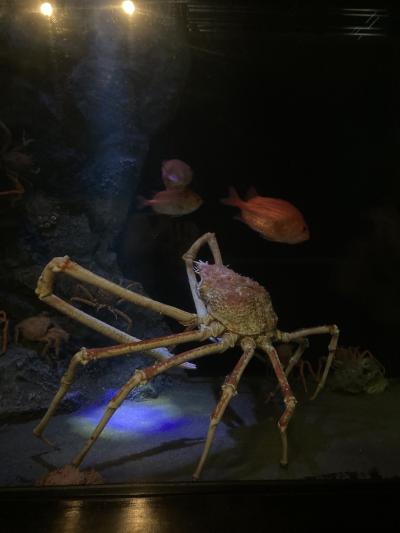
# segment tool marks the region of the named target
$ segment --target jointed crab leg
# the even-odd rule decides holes
[[[187,252],[184,254],[183,258],[185,262],[189,260],[193,261],[197,256],[198,251],[204,244],[208,244],[210,248],[216,265],[223,265],[220,249],[214,233],[209,233],[204,234],[194,242]]]
[[[239,361],[230,375],[222,387],[222,395],[212,415],[205,444],[202,455],[193,476],[193,480],[198,480],[205,462],[215,434],[216,429],[231,399],[237,392],[237,386],[244,371],[247,365],[253,356],[255,348],[255,343],[249,338],[244,338],[241,343],[243,353]]]
[[[96,303],[88,299],[81,297],[75,296],[77,297],[71,297],[69,301],[74,301],[85,304],[92,307],[98,312],[103,309],[107,309],[113,316],[115,320],[118,316],[125,320],[127,324],[127,331],[131,331],[130,330],[132,326],[132,321],[128,315],[121,310],[116,308],[112,308],[112,307],[105,304]]]
[[[36,292],[40,299],[60,312],[96,331],[120,343],[126,343],[139,342],[140,340],[131,335],[127,334],[71,305],[53,293],[56,273],[62,272],[102,288],[136,304],[170,316],[187,325],[197,325],[197,316],[174,307],[163,304],[140,295],[102,278],[81,267],[66,257],[60,258],[55,258],[47,264],[38,280]],[[170,352],[164,348],[158,348],[153,350],[145,350],[148,355],[162,360],[171,356]],[[194,368],[188,362],[184,368]]]
[[[339,328],[335,325],[329,325],[325,326],[322,326],[302,329],[294,332],[279,332],[279,340],[287,342],[312,335],[325,334],[331,334],[331,339],[328,346],[328,355],[323,373],[314,393],[310,399],[314,400],[317,396],[324,386],[337,348],[339,333]]]
[[[189,249],[182,257],[186,265],[186,269],[190,287],[196,310],[198,316],[203,317],[207,315],[207,311],[205,305],[198,295],[196,274],[193,268],[193,263],[197,255],[198,251],[204,244],[208,244],[211,250],[216,265],[223,265],[220,250],[214,233],[206,233],[194,242],[193,244]]]
[[[304,372],[304,367],[307,367],[309,373],[317,383],[319,379],[319,375],[315,373],[310,361],[306,360],[303,360],[300,365],[300,375],[304,391],[308,393],[307,381],[306,380]]]
[[[288,382],[283,368],[281,364],[277,352],[271,343],[266,339],[259,339],[258,346],[266,352],[272,364],[275,373],[278,379],[281,390],[284,398],[284,402],[286,407],[284,412],[278,422],[278,427],[280,431],[282,442],[282,452],[281,465],[285,467],[288,463],[287,448],[287,441],[286,428],[293,413],[297,402],[295,398]]]
[[[298,341],[298,345],[295,352],[290,359],[285,369],[285,374],[287,378],[296,364],[297,364],[305,350],[309,345],[308,339],[300,339],[302,338],[296,340],[297,343]],[[279,389],[280,387],[279,382],[275,389],[271,392],[266,400],[267,402],[270,401]],[[307,393],[307,389],[305,385],[304,373],[302,373],[302,379],[303,385]]]
[[[48,304],[64,314],[99,333],[104,335],[119,343],[129,343],[140,342],[141,340],[106,323],[77,308],[63,300],[54,294],[50,294],[43,300]],[[160,360],[164,360],[172,355],[164,346],[160,348],[150,349],[144,349],[146,354]],[[188,363],[182,366],[185,368],[192,369],[196,367]]]
[[[61,384],[50,405],[47,411],[38,425],[34,428],[33,433],[38,437],[43,439],[42,434],[58,405],[69,389],[74,380],[75,373],[78,365],[85,365],[90,362],[99,359],[108,358],[117,356],[155,348],[162,346],[166,346],[188,342],[205,340],[209,335],[210,331],[191,331],[150,340],[146,340],[104,348],[88,349],[83,348],[73,356],[67,370],[61,380]],[[164,361],[166,362],[176,360],[176,356]]]
[[[210,344],[190,350],[174,356],[170,359],[136,371],[128,381],[117,393],[108,404],[106,410],[91,436],[82,449],[72,461],[73,466],[78,467],[115,412],[133,389],[138,386],[144,384],[154,377],[162,373],[171,368],[181,364],[186,361],[198,358],[209,354],[220,353],[232,346],[231,335],[222,336],[222,341],[214,344]]]
[[[298,342],[298,346],[295,352],[292,357],[291,357],[287,366],[285,369],[285,373],[287,377],[288,376],[296,364],[297,364],[301,357],[304,352],[309,345],[309,344],[308,340],[304,338],[299,338],[301,339],[296,339],[296,342]]]
[[[114,316],[115,319],[117,315],[118,316],[124,320],[127,324],[126,330],[129,331],[132,327],[132,321],[128,315],[126,313],[119,309],[115,308],[111,309],[106,306],[103,307],[107,308]]]
[[[128,325],[128,332],[132,325],[132,322],[129,316],[121,310],[114,307],[105,303],[98,302],[95,297],[89,289],[80,283],[76,287],[77,290],[80,290],[84,297],[78,296],[74,296],[70,298],[70,302],[74,301],[86,304],[94,308],[98,311],[106,309],[114,315],[115,319],[117,314],[126,321]],[[121,298],[116,301],[116,305],[119,305],[125,301]],[[127,286],[123,288],[130,290],[130,287],[134,286],[134,283],[131,283]]]
[[[111,293],[130,302],[170,317],[185,325],[192,324],[196,319],[196,315],[187,312],[136,293],[124,288],[117,284],[103,278],[82,267],[65,256],[61,257],[55,258],[47,264],[38,281],[36,292],[40,299],[46,302],[53,293],[53,289],[56,273],[62,272],[76,279],[93,285]]]

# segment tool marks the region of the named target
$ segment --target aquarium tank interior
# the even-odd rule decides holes
[[[393,479],[400,475],[399,433],[400,367],[398,333],[400,329],[400,146],[399,5],[331,2],[200,0],[113,2],[102,0],[0,0],[0,486],[4,488],[135,484],[139,483],[268,482]]]

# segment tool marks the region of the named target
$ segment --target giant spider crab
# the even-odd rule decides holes
[[[194,480],[199,478],[213,440],[216,429],[231,398],[236,394],[238,382],[257,348],[269,358],[282,391],[285,407],[278,423],[282,444],[281,465],[287,465],[288,457],[286,429],[297,402],[286,377],[299,360],[306,346],[308,335],[327,334],[331,336],[324,371],[313,396],[315,398],[324,385],[337,346],[339,331],[337,325],[327,325],[307,328],[292,332],[284,332],[277,329],[277,316],[274,312],[268,292],[255,281],[240,275],[223,265],[218,243],[213,233],[206,233],[195,241],[188,251],[183,255],[190,287],[197,314],[189,313],[137,294],[104,279],[79,266],[67,257],[53,259],[45,268],[39,280],[36,292],[42,300],[83,323],[125,343],[106,348],[82,349],[74,355],[61,381],[61,385],[43,418],[34,430],[34,434],[46,441],[42,434],[59,403],[70,387],[77,367],[100,359],[114,357],[129,353],[150,350],[156,357],[165,359],[150,366],[136,370],[110,401],[101,419],[86,443],[73,460],[72,465],[78,468],[112,416],[133,389],[169,369],[208,355],[221,353],[237,345],[241,346],[242,354],[232,372],[226,379],[222,387],[222,395],[212,415],[202,455],[193,475]],[[130,336],[89,316],[65,302],[53,294],[54,277],[57,272],[63,272],[79,280],[95,285],[125,299],[173,318],[186,327],[186,331],[180,333],[153,339],[132,341]],[[284,370],[273,345],[274,342],[295,342],[299,347]],[[154,349],[196,341],[202,342],[208,339],[212,342],[175,355],[160,353]],[[199,249],[205,244],[209,245],[215,264],[210,264],[196,260]]]

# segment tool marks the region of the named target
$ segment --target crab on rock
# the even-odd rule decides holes
[[[75,289],[76,291],[75,295],[70,298],[70,302],[76,302],[93,307],[98,313],[104,309],[113,315],[114,319],[121,318],[127,323],[126,330],[129,331],[132,326],[132,321],[127,314],[117,307],[123,300],[122,298],[118,298],[106,291],[100,288],[96,288],[96,290],[92,291],[80,284],[78,284]],[[128,289],[135,284],[131,283],[126,288]]]
[[[295,408],[296,400],[287,379],[288,374],[299,360],[307,344],[307,336],[328,333],[331,337],[325,367],[313,397],[315,398],[324,385],[337,346],[339,331],[336,325],[312,327],[292,332],[284,332],[277,329],[277,319],[268,292],[257,282],[236,273],[223,265],[215,234],[207,233],[195,241],[183,257],[197,314],[189,313],[134,293],[96,275],[74,263],[67,257],[53,259],[45,268],[39,280],[36,292],[42,300],[72,317],[125,343],[106,348],[82,349],[74,355],[67,370],[62,379],[60,387],[43,418],[33,431],[40,438],[51,417],[72,383],[77,365],[84,365],[99,359],[152,349],[153,354],[162,360],[150,366],[137,370],[109,402],[101,419],[88,440],[72,462],[73,466],[78,467],[97,439],[112,416],[132,390],[171,368],[182,365],[206,355],[221,353],[237,345],[241,346],[242,354],[232,372],[224,382],[220,399],[212,415],[202,455],[193,476],[195,480],[199,478],[213,440],[216,429],[231,398],[235,395],[239,381],[246,367],[258,348],[270,360],[284,398],[285,408],[278,422],[282,443],[281,465],[287,465],[288,458],[286,428]],[[184,332],[158,338],[139,341],[105,324],[99,325],[99,321],[74,308],[53,294],[52,290],[55,276],[60,271],[82,281],[98,286],[132,302],[176,319],[188,329]],[[299,346],[284,370],[274,347],[275,343],[295,342]],[[161,354],[155,349],[196,341],[203,342],[209,338],[211,342],[173,356]],[[215,264],[195,261],[199,250],[205,244],[209,245]]]
[[[38,315],[27,318],[18,323],[15,327],[14,336],[14,341],[16,345],[18,344],[20,335],[25,339],[29,341],[40,342],[45,343],[40,356],[46,356],[50,348],[53,347],[58,358],[62,342],[68,342],[70,335],[47,315],[47,313],[43,313]]]

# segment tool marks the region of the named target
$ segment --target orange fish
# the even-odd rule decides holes
[[[303,242],[310,238],[309,230],[301,212],[292,204],[286,200],[259,196],[253,188],[249,190],[246,201],[241,199],[234,188],[230,186],[228,198],[220,200],[223,204],[238,207],[241,211],[241,215],[240,219],[263,237],[272,241],[290,244],[295,244]]]
[[[202,205],[203,201],[201,197],[190,189],[186,188],[182,189],[168,189],[156,193],[152,199],[145,199],[141,197],[138,197],[138,207],[142,208],[146,206],[151,206],[156,213],[174,216],[180,216],[188,214],[195,211]]]
[[[163,161],[161,169],[162,173],[162,177],[164,184],[167,189],[184,188],[191,182],[193,177],[193,173],[191,167],[183,161],[176,159],[169,160]]]

